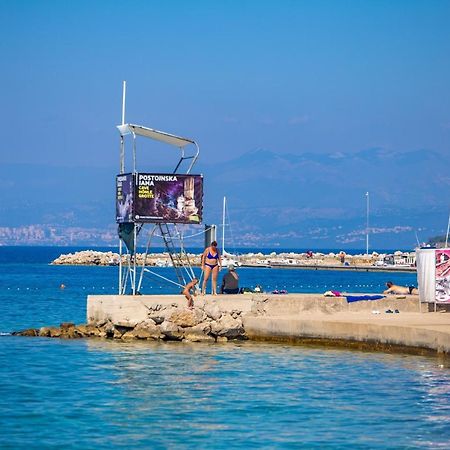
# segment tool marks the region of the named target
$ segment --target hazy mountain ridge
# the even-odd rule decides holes
[[[411,152],[411,160],[408,153],[391,153],[378,149],[374,149],[346,155],[336,158],[328,154],[279,155],[265,151],[252,152],[221,166],[220,170],[223,183],[214,182],[225,186],[230,179],[242,183],[229,190],[233,193],[240,189],[257,193],[265,185],[265,198],[271,200],[289,198],[289,204],[305,207],[324,206],[328,208],[338,205],[348,210],[352,208],[348,201],[358,201],[366,191],[371,192],[388,205],[392,204],[413,207],[431,202],[435,204],[445,204],[442,194],[442,185],[450,186],[450,178],[445,169],[450,162],[450,157],[444,157],[432,151]]]
[[[395,152],[374,148],[355,153],[301,154],[280,154],[265,150],[251,151],[218,166],[200,162],[198,167],[205,177],[204,223],[221,223],[222,196],[227,195],[231,221],[238,244],[254,241],[269,245],[290,243],[298,246],[313,245],[319,241],[325,246],[344,245],[364,240],[366,217],[366,191],[370,192],[370,225],[373,229],[373,240],[392,240],[414,243],[415,233],[432,235],[440,233],[446,225],[450,180],[447,170],[450,162],[450,156],[426,150]],[[9,227],[37,224],[52,226],[98,228],[110,227],[114,222],[115,169],[101,168],[44,167],[36,165],[15,165],[4,168],[3,198],[0,207],[0,226]]]
[[[233,222],[238,222],[240,231],[257,232],[257,230],[274,231],[281,235],[290,231],[295,232],[295,239],[313,243],[319,240],[327,241],[331,244],[347,244],[365,240],[366,215],[366,191],[370,193],[370,225],[373,229],[374,241],[391,240],[394,246],[400,239],[408,245],[414,245],[417,231],[419,239],[425,239],[427,235],[445,227],[448,210],[448,199],[450,179],[447,173],[450,158],[432,151],[392,152],[381,149],[369,149],[353,154],[277,154],[264,150],[250,152],[221,166],[221,179],[213,181],[216,196],[213,203],[219,204],[222,193],[229,196]],[[240,182],[229,182],[236,179],[236,173]]]

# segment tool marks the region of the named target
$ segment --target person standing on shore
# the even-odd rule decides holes
[[[228,265],[228,271],[223,277],[220,293],[222,294],[239,294],[239,275],[236,273],[234,265]]]
[[[221,260],[219,251],[217,247],[217,242],[213,241],[210,246],[205,249],[202,255],[201,262],[204,276],[202,286],[202,294],[206,294],[206,285],[209,278],[212,274],[212,295],[217,295],[217,279],[219,271],[221,268]]]

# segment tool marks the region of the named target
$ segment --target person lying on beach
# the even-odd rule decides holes
[[[194,290],[195,293],[195,287],[199,280],[197,278],[193,278],[192,281],[187,284],[184,288],[182,292],[188,301],[188,308],[193,308],[194,304],[193,297],[190,290]]]
[[[382,294],[404,295],[408,295],[410,294],[414,295],[418,295],[419,293],[418,289],[413,286],[401,286],[395,285],[392,281],[388,281],[386,284],[387,288],[389,288],[382,292],[384,293]]]

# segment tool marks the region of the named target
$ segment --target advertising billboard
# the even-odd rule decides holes
[[[116,223],[124,223],[133,222],[133,190],[134,186],[132,174],[124,174],[116,176]]]
[[[203,204],[203,175],[190,175],[143,173],[121,175],[117,176],[117,185],[116,222],[121,223],[125,222],[152,223],[164,222],[171,223],[199,224],[202,220]],[[127,195],[131,180],[131,197],[127,201]]]
[[[436,303],[446,303],[450,302],[450,249],[436,249],[435,252],[436,269],[435,272],[436,280],[435,287]]]

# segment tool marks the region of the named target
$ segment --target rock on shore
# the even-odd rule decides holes
[[[14,332],[12,335],[51,337],[71,339],[94,337],[127,340],[137,339],[144,340],[165,340],[199,342],[219,342],[234,339],[242,340],[246,338],[241,316],[241,311],[222,312],[216,305],[205,305],[205,307],[189,309],[180,308],[176,305],[165,307],[158,305],[149,309],[147,318],[141,322],[121,321],[103,321],[95,323],[76,325],[72,323],[63,323],[58,327],[42,327],[38,329],[29,329],[22,331]]]
[[[51,337],[70,339],[95,337],[121,340],[206,342],[211,343],[245,339],[313,343],[321,343],[328,346],[339,346],[374,350],[397,351],[421,354],[450,355],[450,327],[449,314],[445,314],[446,309],[431,313],[420,304],[418,296],[390,296],[374,301],[347,302],[343,297],[324,297],[319,294],[289,294],[283,295],[254,294],[238,296],[207,296],[196,299],[196,308],[186,309],[186,300],[180,296],[122,296],[119,301],[118,296],[88,296],[87,324],[62,323],[59,327],[45,327],[11,333],[15,335]]]

